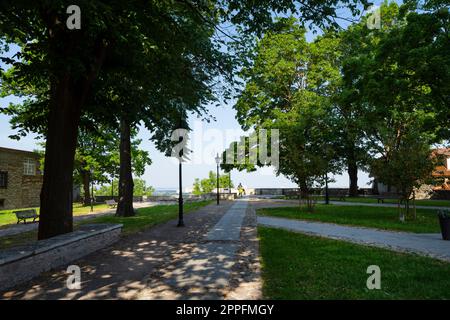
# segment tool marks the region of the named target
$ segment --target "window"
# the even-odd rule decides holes
[[[24,175],[36,175],[36,164],[35,160],[31,159],[25,159],[24,164]]]
[[[0,208],[4,208],[5,206],[5,199],[0,199]]]
[[[3,171],[0,171],[0,189],[5,189],[7,188],[8,180],[8,173]]]

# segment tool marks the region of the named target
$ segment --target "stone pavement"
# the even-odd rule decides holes
[[[259,225],[284,229],[291,231],[356,243],[390,249],[396,251],[412,253],[423,255],[450,262],[450,241],[443,241],[440,234],[426,234],[384,231],[368,228],[344,226],[335,224],[281,218],[267,217],[258,217],[257,220]]]
[[[202,299],[206,298],[221,299],[259,299],[261,293],[255,211],[250,209],[245,200],[232,202],[222,201],[220,205],[211,204],[187,215],[185,219],[186,227],[178,229],[174,220],[156,226],[136,234],[123,237],[120,241],[113,245],[72,263],[81,267],[81,290],[68,290],[66,284],[67,276],[65,267],[45,273],[31,281],[0,294],[0,299]]]
[[[38,223],[29,223],[25,224],[13,224],[5,226],[0,229],[0,237],[10,236],[38,229]],[[105,210],[76,216],[73,217],[74,222],[77,222],[90,219],[101,216],[114,214],[116,211],[116,209],[109,209]],[[159,203],[153,202],[134,202],[133,205],[135,209],[157,205]]]
[[[244,219],[247,213],[247,205],[248,201],[245,199],[235,201],[214,227],[210,229],[200,241],[201,243],[193,249],[192,254],[172,265],[170,269],[165,272],[158,278],[153,280],[148,290],[145,290],[139,294],[138,299],[144,299],[151,298],[155,288],[159,288],[163,287],[170,290],[183,290],[192,294],[197,298],[220,299],[227,295],[226,292],[232,278],[233,268],[236,263],[236,258],[237,252],[240,247],[241,231]],[[239,296],[240,299],[256,297],[260,293],[257,288],[258,292],[253,292],[247,289],[246,296]]]

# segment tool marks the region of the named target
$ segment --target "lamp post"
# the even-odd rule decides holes
[[[112,200],[114,200],[114,176],[112,176],[111,183],[111,192]]]
[[[329,196],[328,179],[328,173],[326,173],[325,178],[325,204],[329,205]]]
[[[182,159],[180,159],[179,164],[179,197],[178,201],[179,205],[179,218],[178,222],[177,227],[184,227],[183,212],[183,204],[182,185]]]
[[[219,205],[219,197],[220,199],[219,190],[219,168],[220,160],[221,160],[218,154],[217,155],[215,158],[215,159],[217,166],[217,180],[216,178],[217,182],[217,205]]]
[[[229,172],[229,192],[231,195],[231,169]]]
[[[94,188],[93,177],[94,171],[91,167],[90,171],[91,185],[91,195],[90,200],[91,208],[91,212],[93,212],[93,208]]]

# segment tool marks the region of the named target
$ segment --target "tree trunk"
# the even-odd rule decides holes
[[[76,50],[73,49],[77,46],[84,46],[79,37],[80,33],[74,33],[58,26],[59,22],[53,10],[41,10],[42,20],[47,24],[49,45],[51,70],[59,70],[51,74],[49,111],[47,127],[44,175],[40,198],[40,218],[38,234],[39,241],[48,238],[73,231],[72,207],[73,197],[73,177],[74,159],[77,142],[78,128],[81,115],[81,111],[93,82],[102,66],[108,45],[101,36],[96,40],[97,44],[93,50],[92,60],[86,67],[86,74],[75,79],[72,76],[70,67],[66,69],[65,74],[60,67],[65,65],[57,59],[70,59]]]
[[[90,206],[91,203],[90,198],[91,198],[90,193],[90,172],[86,171],[81,171],[81,173],[83,184],[84,196],[84,200],[83,202],[84,206]]]
[[[49,115],[45,157],[45,167],[42,188],[40,198],[40,218],[38,234],[38,239],[40,240],[52,237],[61,234],[72,232],[73,228],[72,213],[73,191],[73,178],[74,158],[77,141],[78,125],[80,120],[81,110],[81,104],[80,95],[82,94],[70,80],[70,77],[66,75],[57,83],[52,84],[52,90]]]
[[[121,119],[120,126],[121,135],[120,146],[120,166],[119,189],[119,201],[117,207],[116,215],[126,217],[135,215],[133,207],[133,190],[134,186],[132,177],[131,154],[131,126],[129,122],[125,119]]]
[[[299,183],[301,198],[303,199],[307,199],[309,196],[309,192],[307,184],[305,180],[304,179],[300,179],[300,183]]]
[[[348,165],[347,172],[348,170],[349,180],[349,196],[352,197],[357,197],[358,195],[358,167],[356,161],[352,160],[349,159],[347,165]]]

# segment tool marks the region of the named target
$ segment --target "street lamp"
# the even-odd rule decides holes
[[[94,193],[94,189],[93,176],[94,172],[93,168],[90,168],[91,187],[91,196],[90,200],[91,208],[91,212],[93,212],[93,205]]]
[[[328,205],[329,203],[329,195],[328,178],[328,173],[326,173],[325,178],[325,204]]]
[[[184,227],[183,212],[183,204],[182,185],[182,160],[180,157],[179,166],[179,200],[178,198],[179,205],[179,218],[178,222],[177,227]]]
[[[217,182],[217,205],[219,205],[219,196],[220,198],[219,191],[219,168],[220,160],[221,160],[217,152],[217,157],[216,155],[215,159],[217,166],[217,180],[216,178]]]

